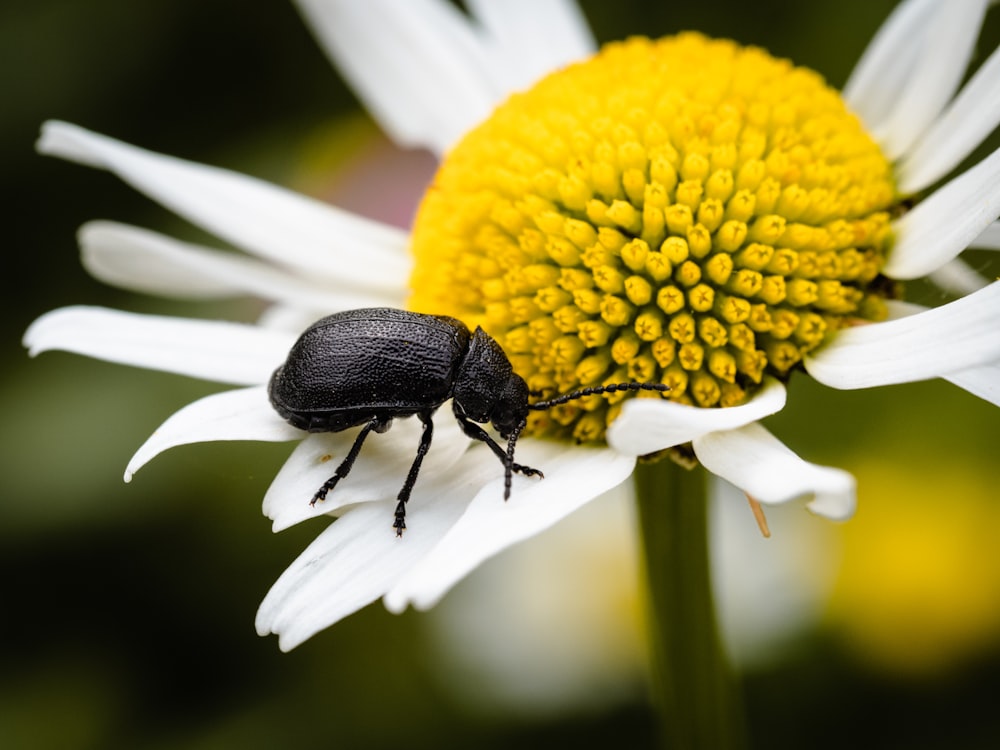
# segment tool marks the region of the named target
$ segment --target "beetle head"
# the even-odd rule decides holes
[[[523,378],[512,372],[502,393],[494,406],[490,416],[490,421],[503,438],[509,438],[515,431],[519,432],[526,421],[527,414],[528,388]]]
[[[509,360],[498,343],[481,328],[477,328],[473,334],[467,351],[454,381],[453,394],[456,409],[469,419],[480,423],[491,422],[505,439],[518,430],[527,415],[528,390],[524,380],[514,372]]]

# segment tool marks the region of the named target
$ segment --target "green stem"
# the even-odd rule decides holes
[[[726,657],[717,631],[709,567],[706,472],[700,467],[688,471],[670,460],[640,463],[634,474],[648,594],[653,690],[664,747],[682,750],[696,749],[729,750],[747,747],[739,686]]]

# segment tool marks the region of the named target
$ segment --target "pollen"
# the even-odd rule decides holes
[[[688,33],[659,40],[636,38],[606,46],[592,58],[552,74],[528,90],[512,96],[447,154],[418,211],[413,234],[412,310],[453,316],[484,328],[500,342],[531,389],[559,392],[628,380],[666,383],[672,400],[706,409],[742,404],[760,388],[765,376],[786,380],[808,354],[838,330],[884,314],[883,298],[894,288],[879,274],[891,242],[890,219],[898,201],[889,162],[838,94],[817,74],[755,48]],[[640,392],[598,394],[536,416],[528,431],[581,442],[601,441],[623,398],[663,396]]]

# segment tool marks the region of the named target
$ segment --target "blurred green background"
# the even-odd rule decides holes
[[[403,223],[431,161],[426,155],[396,153],[380,138],[288,4],[209,0],[39,0],[0,6],[0,142],[7,241],[0,324],[4,382],[0,395],[0,570],[3,576],[0,633],[0,748],[509,747],[651,747],[654,741],[642,670],[642,632],[626,501],[610,499],[586,517],[490,562],[431,613],[391,616],[377,603],[286,655],[252,631],[254,609],[275,578],[324,526],[309,523],[273,536],[258,506],[290,446],[237,443],[185,447],[166,453],[125,486],[120,474],[135,448],[175,409],[219,387],[54,352],[29,361],[19,343],[26,325],[49,308],[79,303],[183,315],[252,319],[253,301],[191,304],[140,297],[90,280],[78,263],[74,232],[87,219],[111,218],[198,240],[203,236],[107,174],[35,155],[32,147],[42,120],[59,117],[151,149],[247,172],[363,210],[372,210],[365,187],[382,179],[400,184],[393,216]],[[859,514],[841,527],[788,508],[774,515],[775,538],[738,549],[743,579],[720,570],[720,587],[745,595],[724,613],[742,669],[755,747],[1000,747],[1000,666],[1000,505],[996,497],[998,410],[940,381],[851,394],[834,392],[801,378],[791,383],[791,407],[767,423],[805,458],[851,469],[859,479]],[[839,86],[893,2],[693,2],[582,2],[600,41],[693,28],[764,47],[820,71]],[[788,618],[766,638],[741,642],[738,634],[788,592],[764,586],[747,599],[759,559],[784,554],[812,593],[807,613]],[[912,300],[936,305],[943,298],[930,287],[915,284],[907,293]],[[988,53],[1000,37],[1000,13],[991,14],[982,46]],[[502,606],[511,624],[501,631],[479,612]],[[552,588],[527,591],[525,563]],[[612,513],[623,534],[601,532],[600,513]],[[800,554],[794,537],[802,527],[816,543]],[[972,259],[995,277],[998,265],[984,253]],[[587,662],[582,678],[566,666]]]

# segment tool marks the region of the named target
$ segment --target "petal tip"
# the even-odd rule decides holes
[[[22,336],[21,345],[27,349],[28,357],[35,357],[43,350],[38,344],[38,334],[40,326],[49,313],[45,313],[30,324]]]
[[[409,604],[409,600],[403,595],[391,592],[383,596],[383,603],[387,611],[395,615],[402,614],[407,608]]]
[[[53,153],[53,143],[58,137],[57,131],[67,124],[56,120],[48,120],[43,123],[40,129],[39,136],[35,144],[36,151],[41,154],[48,155]]]
[[[97,162],[81,142],[81,138],[89,134],[85,129],[67,122],[56,120],[50,120],[43,123],[35,147],[39,154],[64,158],[97,167]]]
[[[856,483],[853,477],[848,474],[849,480],[839,492],[816,494],[812,500],[807,503],[807,509],[814,514],[829,520],[839,522],[846,522],[854,516],[856,509]]]

